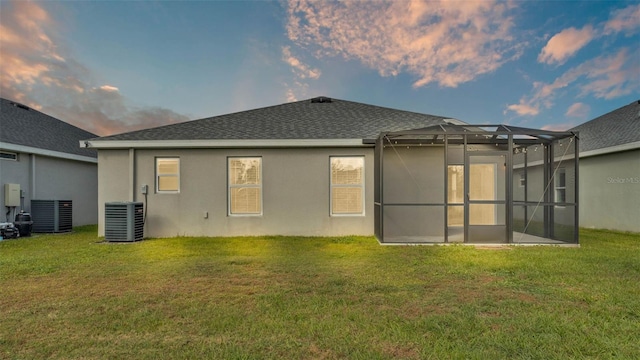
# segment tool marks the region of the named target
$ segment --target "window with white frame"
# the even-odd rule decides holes
[[[555,203],[566,203],[566,173],[564,168],[560,168],[556,170],[555,181]]]
[[[229,215],[262,215],[262,157],[228,157],[228,200],[229,198],[228,211]]]
[[[166,157],[161,158],[156,158],[156,193],[177,193],[180,189],[180,159],[176,157]]]
[[[519,187],[520,187],[524,188],[526,185],[526,177],[524,173],[520,173],[519,176]]]
[[[352,157],[335,156],[330,158],[331,174],[330,188],[331,215],[364,215],[364,157],[360,156]]]

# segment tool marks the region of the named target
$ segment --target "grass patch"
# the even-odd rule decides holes
[[[537,247],[514,247],[508,252],[462,246],[381,246],[371,237],[316,238],[294,237],[192,238],[151,239],[131,244],[99,244],[95,227],[82,227],[63,235],[44,235],[0,242],[0,359],[69,358],[97,359],[112,358],[336,359],[523,358],[529,359],[602,358],[634,358],[640,354],[640,285],[640,235],[581,229],[581,248]]]

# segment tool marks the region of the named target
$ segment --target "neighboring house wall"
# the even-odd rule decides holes
[[[639,210],[640,198],[640,149],[635,150],[580,158],[580,227],[613,229],[627,231],[640,232]]]
[[[330,236],[349,235],[372,235],[374,231],[373,216],[373,166],[374,156],[372,148],[311,148],[257,149],[215,149],[99,150],[99,236],[104,236],[104,203],[115,201],[145,201],[140,189],[142,185],[148,185],[149,192],[146,207],[147,214],[145,228],[145,237],[201,236],[282,235]],[[330,216],[330,156],[365,156],[364,215]],[[228,156],[262,157],[262,215],[255,216],[228,215]],[[180,157],[180,193],[157,193],[155,182],[155,157]]]
[[[12,183],[19,184],[24,196],[21,200],[22,204],[21,208],[16,208],[16,212],[23,210],[30,212],[31,199],[46,200],[73,200],[73,226],[77,226],[97,223],[97,167],[95,163],[71,160],[25,153],[18,153],[18,160],[0,160],[0,184]],[[4,187],[0,192],[0,203],[4,206]],[[0,220],[4,221],[6,216],[1,216]]]
[[[30,203],[31,195],[31,178],[30,174],[31,170],[29,154],[21,153],[17,153],[17,160],[12,160],[0,159],[0,204],[2,211],[0,215],[0,222],[11,222],[15,219],[10,218],[10,214],[6,214],[5,199],[5,192],[4,188],[5,184],[16,184],[20,185],[20,189],[24,192],[25,198],[21,199],[21,204],[24,206],[16,209],[16,213],[23,209],[27,210]],[[27,205],[27,209],[23,208]]]

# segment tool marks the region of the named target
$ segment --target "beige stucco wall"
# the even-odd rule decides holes
[[[99,235],[104,236],[104,203],[112,201],[145,201],[140,189],[145,184],[149,186],[145,237],[198,236],[284,235],[328,236],[345,235],[372,235],[374,231],[373,218],[373,148],[297,148],[293,149],[219,149],[99,150]],[[263,214],[259,216],[229,216],[227,208],[227,160],[228,156],[262,156],[263,192]],[[365,216],[330,216],[330,156],[346,156],[365,156]],[[155,188],[155,157],[180,157],[180,192],[172,194],[157,194]],[[131,168],[135,168],[134,173],[129,172]]]
[[[580,160],[580,207],[580,226],[591,228],[601,228],[627,231],[640,232],[640,174],[640,149],[636,150],[582,158]]]

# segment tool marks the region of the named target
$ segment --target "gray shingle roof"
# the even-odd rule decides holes
[[[580,151],[582,152],[631,143],[640,141],[640,100],[638,100],[580,125],[569,130],[574,131],[579,131],[580,145]]]
[[[79,141],[97,137],[96,135],[81,129],[21,104],[0,97],[0,142],[13,144],[89,157],[97,157],[97,152],[92,149],[80,148]]]
[[[383,131],[392,131],[417,128],[444,123],[443,117],[398,110],[343,100],[321,97],[311,99],[202,119],[99,138],[102,140],[238,140],[261,139],[374,139]]]

